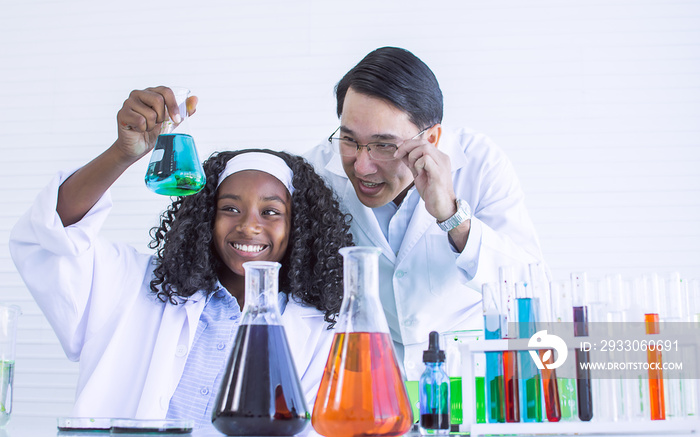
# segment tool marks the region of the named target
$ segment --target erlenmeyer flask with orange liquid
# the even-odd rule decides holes
[[[408,432],[413,423],[412,410],[398,364],[387,322],[379,299],[378,266],[379,249],[372,247],[348,247],[339,249],[344,258],[344,296],[336,328],[336,332],[316,399],[312,416],[312,425],[318,433],[327,437],[381,436],[399,436]]]

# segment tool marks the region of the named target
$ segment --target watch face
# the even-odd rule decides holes
[[[468,218],[466,219],[470,219],[472,216],[471,208],[467,202],[461,199],[459,199],[457,203],[458,203],[458,214],[460,211]]]
[[[456,205],[458,209],[456,213],[452,216],[446,220],[442,222],[438,222],[438,226],[444,231],[448,232],[458,226],[465,221],[472,217],[471,210],[467,202],[461,199],[456,200]]]

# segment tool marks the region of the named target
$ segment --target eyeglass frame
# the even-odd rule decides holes
[[[329,143],[333,144],[332,143],[334,139],[340,141],[349,141],[355,143],[356,147],[356,154],[361,151],[362,147],[367,148],[369,157],[374,160],[385,161],[389,161],[394,160],[397,158],[385,159],[378,159],[372,156],[370,145],[379,144],[394,145],[398,151],[399,146],[408,141],[416,139],[422,135],[434,126],[429,126],[421,131],[413,137],[407,140],[403,140],[400,144],[397,144],[389,142],[380,142],[382,141],[369,142],[364,145],[353,139],[346,138],[332,137],[341,129],[340,125],[328,138]],[[343,155],[339,150],[335,151],[342,156],[353,156],[351,155]]]

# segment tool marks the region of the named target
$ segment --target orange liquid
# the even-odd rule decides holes
[[[546,412],[547,418],[549,422],[558,422],[561,418],[561,411],[558,386],[556,372],[554,369],[545,369],[547,368],[541,370],[544,393]],[[543,363],[548,364],[552,364],[554,361],[554,354],[552,351],[549,360],[543,360]],[[539,350],[538,352],[541,360],[547,350]]]
[[[504,376],[505,384],[505,410],[506,422],[510,423],[515,422],[520,422],[519,397],[519,381],[518,377],[517,352],[511,351],[505,351],[503,354]]]
[[[647,356],[650,367],[648,371],[649,381],[650,407],[652,420],[665,420],[665,408],[663,374],[661,369],[662,361],[662,356],[660,351],[656,350],[647,350]],[[645,314],[645,326],[647,334],[660,334],[659,321],[659,315],[654,313]],[[656,363],[656,369],[651,368],[652,363]]]
[[[392,341],[388,333],[359,333],[336,333],[316,399],[312,416],[312,425],[319,434],[330,437],[377,436],[399,436],[408,432],[413,422],[412,411],[404,384],[394,355]]]

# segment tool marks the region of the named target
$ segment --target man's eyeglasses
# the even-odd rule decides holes
[[[363,145],[358,143],[355,139],[334,137],[340,129],[340,127],[330,135],[328,140],[333,146],[336,152],[343,156],[355,156],[363,147],[367,148],[370,158],[376,160],[385,161],[394,160],[394,154],[398,149],[398,147],[406,141],[410,141],[419,137],[429,129],[430,127],[423,130],[413,137],[398,144],[385,142],[371,142]]]

